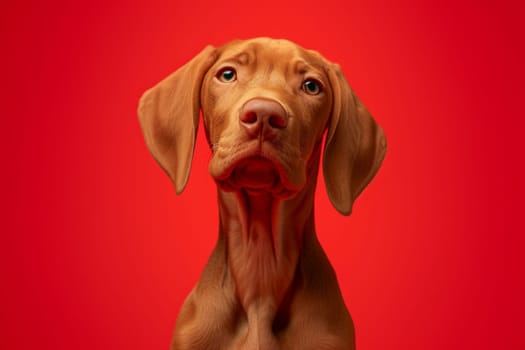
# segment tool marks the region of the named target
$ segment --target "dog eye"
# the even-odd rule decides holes
[[[232,82],[236,80],[237,76],[235,69],[228,67],[226,68],[224,68],[219,71],[216,76],[221,82]]]
[[[302,90],[308,94],[311,95],[317,95],[322,91],[322,87],[320,83],[317,80],[313,79],[308,79],[303,82],[302,86]]]

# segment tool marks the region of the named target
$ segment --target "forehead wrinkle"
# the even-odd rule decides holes
[[[301,75],[303,75],[309,72],[313,72],[319,74],[324,74],[325,72],[324,66],[319,64],[313,63],[308,63],[308,62],[301,59],[300,60],[296,60],[293,64],[294,73]]]
[[[301,60],[296,60],[293,64],[293,70],[295,74],[299,74],[302,75],[306,73],[307,72],[312,70],[311,68],[304,60],[300,59]]]
[[[249,57],[248,53],[244,52],[242,52],[233,57],[233,60],[237,62],[240,65],[244,65],[248,63],[249,61]]]
[[[226,61],[235,63],[242,66],[247,64],[250,63],[250,58],[247,52],[241,52],[229,57],[228,57],[224,60]]]
[[[254,53],[249,50],[243,49],[245,50],[239,50],[231,52],[227,51],[223,52],[223,56],[220,61],[223,62],[230,62],[235,63],[239,65],[243,65],[252,64],[256,59],[256,57]]]

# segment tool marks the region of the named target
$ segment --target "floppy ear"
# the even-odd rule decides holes
[[[171,179],[175,187],[177,195],[181,193],[185,187],[189,176],[200,112],[200,96],[201,84],[204,76],[216,59],[215,48],[209,45],[190,61],[156,85],[144,93],[140,100],[138,110],[139,119],[146,143],[152,155]]]
[[[343,215],[350,215],[353,203],[357,197],[372,179],[380,167],[386,151],[386,140],[383,132],[379,125],[375,122],[364,106],[351,89],[337,64],[329,68],[329,79],[333,92],[333,100],[332,115],[327,134],[323,160],[323,172],[328,195],[334,207]]]

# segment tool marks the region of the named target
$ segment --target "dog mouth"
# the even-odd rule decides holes
[[[269,193],[275,197],[286,199],[291,197],[296,194],[298,190],[289,185],[283,167],[279,162],[259,154],[243,157],[235,161],[228,167],[220,175],[215,177],[215,180],[222,189],[229,192],[243,190],[252,195],[256,195]]]
[[[231,182],[239,185],[239,187],[244,187],[254,189],[262,189],[273,188],[278,180],[279,176],[273,164],[268,160],[262,157],[253,157],[243,161],[233,169],[231,176]]]

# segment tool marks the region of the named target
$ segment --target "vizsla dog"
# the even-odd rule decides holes
[[[355,348],[353,324],[342,297],[335,274],[317,239],[314,222],[314,196],[324,134],[323,170],[327,192],[334,207],[343,215],[349,215],[354,201],[376,173],[385,155],[386,145],[384,134],[348,85],[339,67],[329,62],[316,52],[304,49],[289,41],[260,38],[231,42],[219,48],[208,46],[192,60],[145,93],[140,100],[139,117],[146,142],[153,156],[173,181],[177,194],[183,191],[189,175],[201,109],[205,131],[212,153],[208,170],[217,183],[220,220],[218,241],[198,283],[186,300],[177,319],[172,345],[173,350],[243,349],[248,350],[347,350]]]

